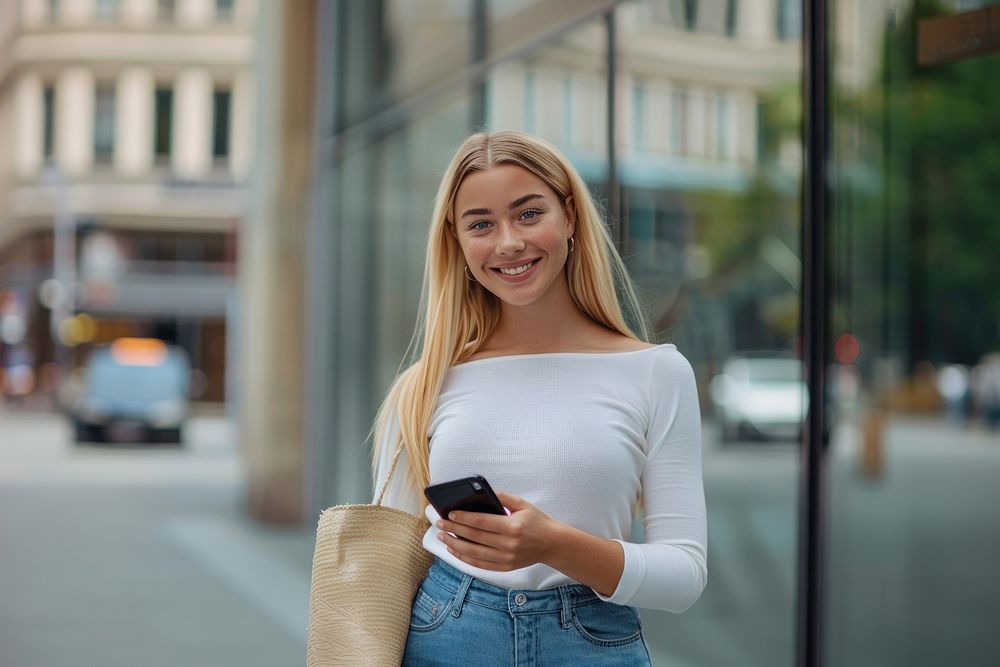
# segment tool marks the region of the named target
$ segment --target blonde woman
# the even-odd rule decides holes
[[[417,359],[395,382],[376,420],[375,482],[380,489],[401,439],[404,447],[384,503],[431,520],[422,544],[436,559],[414,599],[404,665],[647,665],[650,660],[635,607],[683,612],[699,597],[706,583],[706,515],[701,469],[699,408],[692,368],[672,344],[650,345],[627,274],[581,177],[555,147],[537,138],[512,131],[474,134],[461,145],[441,181],[430,231],[422,307],[425,314]],[[491,484],[510,515],[457,512],[441,518],[422,496],[425,485],[481,474]],[[629,543],[632,510],[641,501],[646,542]]]

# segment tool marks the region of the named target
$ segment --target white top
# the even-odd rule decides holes
[[[700,412],[694,376],[688,361],[670,344],[640,350],[614,353],[547,353],[486,358],[457,365],[448,370],[430,426],[430,471],[432,484],[480,473],[497,490],[520,496],[553,518],[594,535],[620,542],[625,552],[624,572],[613,595],[602,599],[615,603],[676,612],[685,611],[700,595],[707,581],[707,523],[701,468]],[[537,564],[507,573],[475,568],[453,557],[436,537],[437,512],[428,505],[426,515],[432,524],[423,539],[423,547],[461,571],[502,588],[536,590],[577,582],[547,565]],[[410,480],[405,449],[382,503],[418,515],[426,500]],[[642,501],[645,544],[629,543],[634,509]],[[395,450],[383,446],[376,474],[376,494],[384,482]],[[399,427],[394,422],[388,430],[391,438]]]

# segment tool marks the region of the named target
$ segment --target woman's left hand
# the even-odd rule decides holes
[[[477,512],[455,511],[448,517],[444,517],[435,524],[441,531],[437,536],[448,546],[449,552],[464,562],[482,569],[505,572],[544,562],[551,556],[561,523],[551,518],[523,499],[506,493],[497,492],[498,499],[512,513],[508,516],[503,516]],[[452,537],[448,532],[454,533],[457,537]]]

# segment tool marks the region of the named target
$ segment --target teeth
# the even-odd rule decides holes
[[[529,269],[535,261],[531,261],[521,266],[514,268],[500,268],[499,270],[503,273],[507,275],[517,275]]]

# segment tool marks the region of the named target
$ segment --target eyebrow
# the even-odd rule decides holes
[[[514,200],[509,205],[509,209],[514,209],[533,199],[545,199],[544,195],[535,193],[527,194]],[[471,215],[489,215],[493,214],[493,210],[486,208],[478,208],[474,209],[470,209],[464,212],[461,217],[465,217]]]

